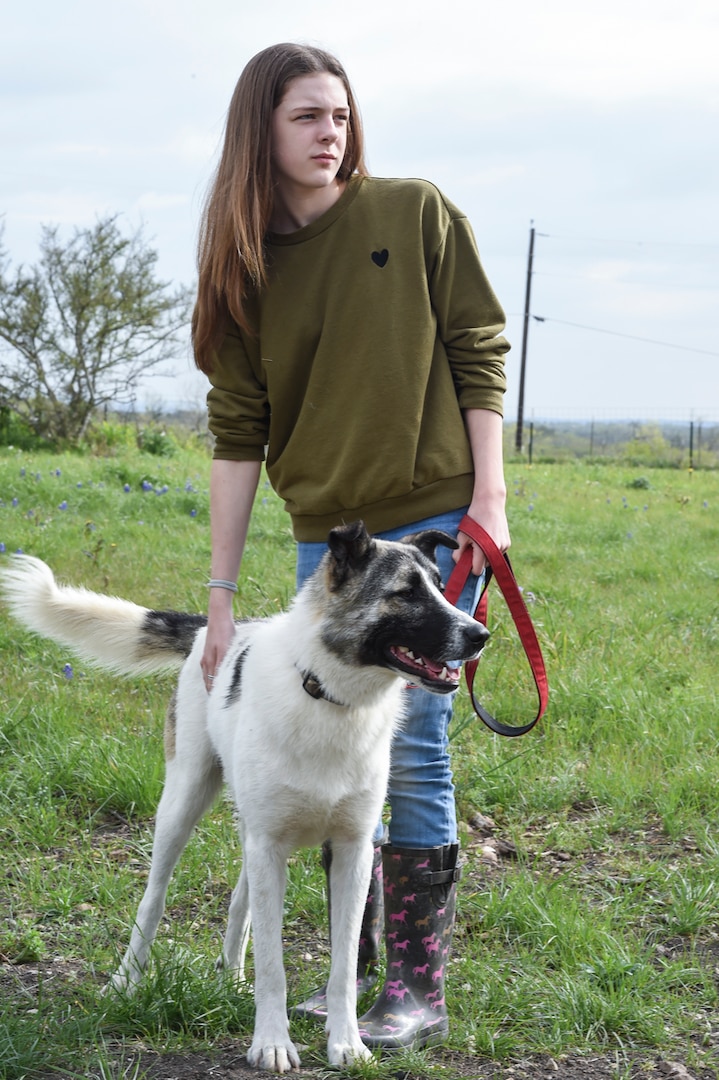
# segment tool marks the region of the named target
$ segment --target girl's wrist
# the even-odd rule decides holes
[[[232,609],[233,600],[236,592],[220,587],[209,588],[208,610],[221,613]]]

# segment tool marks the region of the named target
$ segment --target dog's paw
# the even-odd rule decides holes
[[[227,977],[237,984],[246,984],[246,978],[244,966],[237,963],[231,963],[223,953],[215,961],[214,968],[218,975]]]
[[[121,967],[111,978],[101,991],[102,996],[108,996],[113,993],[123,996],[129,996],[133,994],[137,988],[138,980],[130,978]]]
[[[350,1068],[359,1062],[373,1060],[373,1056],[369,1050],[362,1042],[358,1034],[356,1038],[350,1037],[342,1039],[329,1038],[327,1049],[328,1059],[331,1066],[343,1068]]]
[[[248,1063],[254,1068],[277,1073],[285,1073],[300,1069],[300,1059],[297,1051],[291,1040],[287,1038],[280,1043],[279,1041],[266,1043],[261,1039],[255,1037],[247,1054]]]

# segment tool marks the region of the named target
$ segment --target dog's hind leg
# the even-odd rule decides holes
[[[146,889],[139,906],[128,949],[110,984],[116,990],[131,991],[139,981],[147,964],[151,947],[164,911],[167,890],[173,870],[197,823],[214,801],[222,782],[221,767],[208,755],[204,761],[181,761],[176,758],[168,761],[164,789],[157,811],[151,865]]]
[[[331,1066],[348,1067],[358,1060],[368,1059],[372,1056],[361,1040],[357,1019],[356,966],[363,911],[373,858],[372,840],[343,842],[333,837],[331,875],[331,902],[332,948],[330,975],[327,988],[327,1013],[328,1055]]]
[[[229,909],[227,930],[224,938],[222,954],[217,963],[217,968],[235,972],[240,982],[245,980],[245,959],[249,938],[251,921],[250,917],[249,896],[247,873],[243,865],[239,880],[233,891]]]

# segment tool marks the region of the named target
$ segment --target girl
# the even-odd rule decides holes
[[[370,178],[365,165],[360,115],[346,73],[336,58],[317,48],[281,43],[254,56],[240,76],[229,108],[222,156],[204,209],[199,245],[199,284],[192,329],[196,365],[210,377],[209,426],[216,439],[211,474],[212,562],[207,637],[202,663],[207,689],[234,633],[232,602],[262,460],[290,515],[298,550],[298,585],[317,567],[332,526],[362,518],[371,533],[393,540],[423,528],[439,528],[457,537],[458,552],[437,551],[445,580],[462,550],[473,542],[457,528],[466,511],[484,527],[502,551],[509,547],[502,459],[504,315],[484,274],[467,218],[426,181]],[[388,844],[379,830],[358,963],[359,990],[374,982],[385,892],[388,957],[392,976],[359,1026],[368,1046],[420,1046],[440,1040],[448,1029],[442,982],[453,924],[458,845],[447,730],[452,708],[447,698],[409,689],[407,720],[393,747]],[[472,578],[459,603],[472,610],[485,556],[475,547]],[[296,1010],[322,1016],[323,990]],[[324,866],[329,870],[331,847],[323,847]]]

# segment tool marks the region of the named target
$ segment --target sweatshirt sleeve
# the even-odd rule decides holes
[[[232,460],[264,460],[266,446],[269,436],[269,403],[258,357],[253,364],[241,332],[235,328],[229,330],[216,354],[214,370],[210,374],[211,389],[207,395],[209,429],[215,438],[213,457]]]
[[[430,269],[430,287],[432,302],[438,321],[438,329],[449,359],[459,402],[461,408],[484,408],[502,414],[506,379],[504,368],[504,356],[511,346],[501,335],[505,325],[505,316],[482,267],[469,220],[445,201],[450,217]]]

